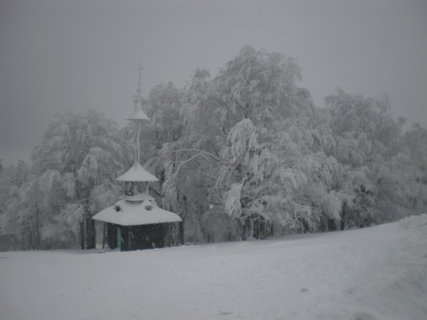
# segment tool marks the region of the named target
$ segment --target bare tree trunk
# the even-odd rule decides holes
[[[85,241],[86,235],[85,229],[86,231],[85,224],[86,220],[83,216],[81,223],[80,224],[80,230],[81,250],[86,249],[86,245]]]
[[[86,249],[94,249],[96,246],[96,238],[95,223],[93,219],[88,215],[85,217],[86,221],[86,240],[85,238],[86,244]]]
[[[343,230],[345,229],[346,211],[347,207],[347,203],[348,202],[344,201],[340,215],[341,220],[340,223],[340,229]]]

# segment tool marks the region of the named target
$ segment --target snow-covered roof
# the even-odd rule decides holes
[[[144,169],[139,163],[135,163],[129,170],[117,178],[118,181],[140,182],[149,182],[158,181],[158,179],[153,175]]]
[[[116,204],[101,211],[92,218],[95,220],[125,226],[145,225],[163,223],[175,223],[180,222],[183,220],[176,214],[158,207],[154,200],[145,200],[141,202],[131,202],[124,200],[119,200]]]
[[[149,121],[150,119],[142,109],[137,107],[134,111],[127,119],[130,120],[147,120]]]

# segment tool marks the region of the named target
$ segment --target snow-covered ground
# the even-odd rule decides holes
[[[39,319],[104,319],[313,319],[347,319],[351,320],[394,319],[427,319],[427,214],[408,218],[399,222],[365,229],[275,240],[216,244],[122,253],[112,252],[102,254],[72,251],[38,252],[0,252],[0,320]]]

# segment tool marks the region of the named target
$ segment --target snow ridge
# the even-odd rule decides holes
[[[2,319],[74,319],[185,319],[285,319],[308,320],[316,319],[381,320],[423,320],[427,318],[426,294],[427,290],[427,214],[407,218],[399,222],[357,230],[310,235],[263,241],[232,242],[212,245],[190,246],[122,253],[114,252],[103,254],[74,251],[6,252],[0,254],[0,307]]]

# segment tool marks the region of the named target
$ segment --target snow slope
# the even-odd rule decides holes
[[[358,230],[266,241],[230,243],[172,248],[123,253],[111,252],[105,254],[72,251],[50,252],[0,252],[0,320],[39,319],[104,319],[328,319],[370,320],[399,319],[427,319],[427,214],[408,218],[400,222]]]

